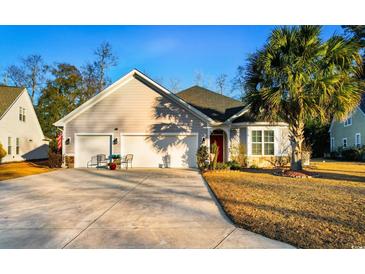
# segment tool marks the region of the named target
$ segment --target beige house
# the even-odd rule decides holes
[[[359,106],[343,121],[339,121],[333,120],[330,127],[329,131],[330,137],[330,146],[331,152],[336,151],[340,148],[344,149],[358,147],[362,147],[365,143],[365,93]]]
[[[48,142],[44,136],[29,95],[25,88],[16,87],[0,86],[0,142],[8,154],[2,160],[2,162],[8,162],[29,160],[44,159],[48,158]]]
[[[63,153],[67,166],[85,167],[93,155],[100,154],[110,155],[115,154],[134,154],[133,167],[159,167],[166,166],[179,168],[196,167],[196,153],[198,148],[202,143],[209,147],[214,141],[218,144],[220,153],[218,159],[222,162],[228,161],[231,157],[231,148],[243,143],[247,149],[247,155],[252,163],[258,163],[265,164],[267,158],[287,155],[289,146],[287,125],[283,123],[273,124],[263,121],[258,121],[251,115],[241,102],[197,86],[191,88],[176,94],[172,93],[137,70],[133,70],[91,99],[54,124],[63,131]]]

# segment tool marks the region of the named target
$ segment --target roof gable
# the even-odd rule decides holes
[[[360,103],[354,110],[355,112],[358,108],[362,113],[364,116],[365,114],[365,92],[364,92],[361,99]],[[336,122],[340,122],[342,121],[338,121],[334,118],[332,118],[332,119],[329,130],[328,131],[330,134],[332,130],[335,123]]]
[[[169,91],[139,71],[133,68],[133,70],[114,83],[86,102],[55,123],[53,124],[56,126],[62,126],[69,121],[73,119],[83,112],[97,103],[107,96],[111,94],[119,88],[134,78],[144,82],[144,83],[149,85],[152,88],[159,90],[161,94],[167,97],[173,101],[186,109],[205,121],[215,124],[213,120],[208,116],[193,107],[180,98]]]
[[[244,107],[244,104],[240,101],[231,98],[217,93],[209,90],[205,88],[198,86],[194,86],[175,94],[179,97],[215,121],[224,122],[229,118],[241,111]]]
[[[24,90],[25,89],[21,87],[1,86],[0,87],[0,120],[7,111],[13,104],[22,93]]]

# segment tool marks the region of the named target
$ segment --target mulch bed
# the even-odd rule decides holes
[[[320,177],[318,173],[315,173],[303,170],[299,171],[288,170],[286,169],[282,169],[273,172],[274,175],[279,176],[294,178],[311,178],[315,177],[316,178]]]

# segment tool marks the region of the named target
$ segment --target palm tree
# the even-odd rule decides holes
[[[292,151],[291,166],[292,170],[302,170],[302,147],[304,140],[304,125],[311,118],[319,118],[322,122],[327,121],[333,117],[337,119],[344,119],[359,103],[363,84],[359,79],[362,61],[359,51],[359,45],[340,36],[335,35],[323,43],[320,37],[321,27],[317,26],[296,26],[294,27],[281,27],[274,29],[265,46],[248,58],[248,64],[245,74],[245,87],[247,94],[244,98],[249,105],[252,113],[273,122],[282,121],[288,123]]]

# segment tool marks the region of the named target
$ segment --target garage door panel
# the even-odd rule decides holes
[[[75,163],[75,167],[87,167],[87,162],[91,160],[91,157],[100,154],[104,154],[108,157],[111,153],[111,135],[80,135],[76,137]]]
[[[121,147],[122,154],[127,154],[129,153],[134,155],[133,166],[138,167],[158,167],[168,162],[170,167],[175,167],[179,168],[184,167],[196,167],[195,155],[197,150],[197,135],[124,135],[121,140]]]

